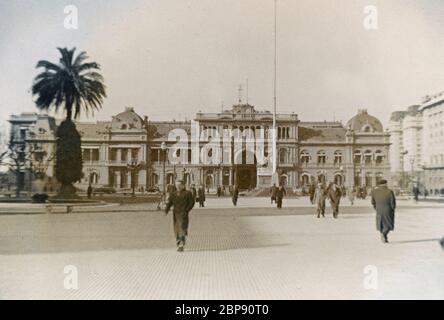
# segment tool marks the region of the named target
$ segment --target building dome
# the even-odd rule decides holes
[[[347,122],[347,127],[356,132],[383,132],[383,127],[380,121],[375,117],[368,114],[366,109],[358,110],[358,114],[352,118]]]
[[[142,128],[143,122],[142,118],[135,112],[133,108],[125,108],[125,111],[114,116],[112,120],[111,125],[112,130],[130,130],[132,129],[139,130]]]

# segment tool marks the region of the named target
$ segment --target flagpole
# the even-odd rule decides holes
[[[276,125],[276,106],[277,102],[276,93],[276,80],[277,58],[277,0],[274,0],[274,75],[273,88],[274,92],[273,105],[273,126],[272,139],[273,169],[273,173],[272,171],[274,181],[276,178],[277,164],[277,149],[276,132],[277,134]]]

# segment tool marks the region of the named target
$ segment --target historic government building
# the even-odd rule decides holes
[[[253,161],[246,161],[248,150],[242,149],[236,153],[231,146],[221,148],[225,158],[230,160],[215,164],[196,163],[192,161],[191,146],[174,151],[179,156],[187,158],[187,163],[171,164],[168,155],[175,142],[169,141],[168,136],[173,129],[183,129],[189,137],[192,130],[192,122],[164,121],[150,121],[148,117],[142,117],[131,108],[127,108],[122,112],[112,117],[111,121],[91,123],[77,122],[77,128],[82,138],[83,162],[84,177],[78,184],[78,188],[86,188],[90,182],[95,187],[110,186],[118,190],[130,188],[134,184],[138,190],[154,187],[162,188],[165,183],[173,183],[176,178],[184,179],[187,184],[205,185],[209,189],[237,184],[242,189],[268,188],[272,184],[270,166],[257,161],[256,156],[252,157]],[[290,188],[300,188],[316,181],[335,181],[340,184],[371,187],[376,185],[379,178],[388,176],[390,170],[389,161],[389,134],[384,131],[380,121],[363,110],[360,111],[344,125],[340,122],[302,122],[295,113],[287,114],[277,114],[277,171],[280,183]],[[56,127],[60,121],[46,115],[31,114],[11,115],[11,133],[13,140],[17,142],[23,141],[34,146],[39,146],[40,152],[34,154],[39,163],[43,163],[42,156],[47,158],[45,169],[47,183],[51,185],[55,183],[53,176],[53,159]],[[228,110],[218,113],[197,113],[194,122],[201,132],[217,132],[221,137],[224,129],[258,132],[262,129],[267,139],[273,124],[272,112],[256,110],[252,105],[239,103]],[[269,149],[265,146],[265,157],[269,156]],[[198,144],[200,149],[206,141],[205,139]]]

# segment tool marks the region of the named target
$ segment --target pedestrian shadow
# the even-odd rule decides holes
[[[232,250],[249,249],[259,249],[266,248],[281,247],[290,246],[290,243],[279,243],[277,244],[250,245],[246,244],[244,245],[240,244],[232,246],[214,246],[216,245],[210,246],[196,246],[190,245],[190,247],[185,249],[188,252],[209,252],[228,251]]]
[[[438,243],[442,240],[439,238],[432,238],[430,239],[424,239],[406,240],[394,241],[390,241],[390,243],[395,244],[411,243],[428,242],[438,242]]]

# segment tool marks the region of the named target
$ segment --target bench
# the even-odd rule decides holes
[[[47,204],[45,207],[47,215],[48,214],[52,213],[54,207],[66,207],[66,213],[71,213],[73,212],[73,208],[74,206],[70,204],[68,205],[62,205],[52,204]]]

